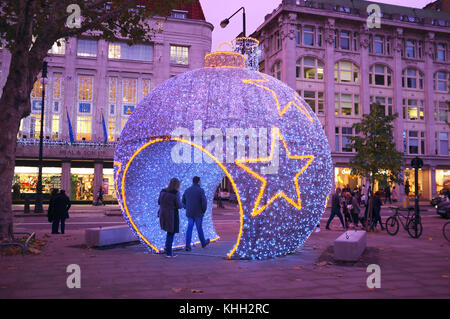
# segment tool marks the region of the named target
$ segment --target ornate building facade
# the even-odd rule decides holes
[[[357,0],[319,0],[315,1],[293,0],[283,0],[279,7],[265,17],[265,21],[253,34],[261,43],[260,70],[282,80],[304,97],[320,119],[328,138],[335,167],[335,186],[348,185],[352,188],[364,182],[350,174],[349,161],[355,152],[347,138],[358,133],[352,129],[352,124],[361,120],[362,115],[369,113],[371,103],[378,101],[387,114],[398,113],[393,134],[398,150],[404,152],[405,162],[404,170],[405,178],[414,190],[414,171],[410,168],[411,159],[417,156],[423,158],[425,166],[419,171],[419,191],[422,198],[428,199],[434,196],[444,187],[450,188],[449,125],[449,112],[450,36],[450,13],[430,10],[422,10],[381,4],[381,28],[369,28],[367,22],[368,15],[367,10],[368,2]]]
[[[87,35],[79,38],[69,38],[67,42],[61,41],[60,45],[55,44],[46,59],[48,63],[48,82],[46,86],[44,120],[44,157],[43,180],[44,193],[48,193],[51,188],[63,188],[69,194],[72,200],[91,201],[100,187],[105,189],[105,200],[114,200],[113,156],[115,145],[128,118],[136,106],[154,87],[173,76],[194,69],[203,67],[205,55],[211,51],[213,25],[206,21],[199,1],[195,1],[182,10],[174,10],[169,18],[153,18],[152,22],[157,30],[152,43],[129,46],[124,42],[108,43],[103,40],[94,40]],[[31,115],[21,121],[18,137],[15,174],[13,184],[19,185],[22,199],[24,193],[32,196],[36,189],[42,94],[42,85],[39,80],[35,83],[31,96]],[[0,49],[0,89],[4,86],[9,68],[10,54],[6,49]]]

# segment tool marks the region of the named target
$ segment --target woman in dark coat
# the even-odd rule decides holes
[[[69,216],[68,211],[71,206],[70,200],[66,194],[65,195],[65,190],[61,190],[59,194],[60,195],[57,195],[54,201],[53,217],[52,234],[59,234],[58,230],[60,221],[61,223],[61,234],[64,234],[65,230],[65,219],[69,218]]]
[[[160,206],[159,213],[160,223],[161,229],[167,232],[166,241],[166,246],[165,250],[167,257],[175,257],[172,251],[172,246],[174,238],[175,233],[179,233],[179,216],[178,209],[182,208],[179,191],[180,187],[180,181],[176,178],[172,178],[167,188],[163,189],[160,193],[158,203]]]
[[[55,199],[58,194],[58,189],[54,188],[51,192],[49,202],[47,217],[48,217],[48,222],[53,222],[54,216]]]

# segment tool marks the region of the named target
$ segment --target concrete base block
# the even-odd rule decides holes
[[[98,247],[117,244],[131,242],[139,240],[133,233],[129,227],[125,225],[125,226],[98,227],[94,228],[90,228],[85,230],[85,243],[87,246]]]
[[[351,231],[347,231],[338,237],[334,242],[334,259],[342,261],[357,261],[364,251],[366,247],[366,231],[359,230],[355,231],[349,230]]]

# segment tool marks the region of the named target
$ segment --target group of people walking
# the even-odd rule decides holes
[[[184,193],[181,200],[180,195],[180,181],[176,178],[171,179],[167,188],[161,190],[158,201],[160,207],[158,214],[160,221],[160,225],[161,229],[167,232],[165,247],[165,252],[167,257],[177,257],[173,252],[172,246],[175,234],[179,232],[179,209],[183,208],[186,210],[186,214],[188,221],[188,225],[186,233],[186,238],[185,251],[191,251],[192,232],[195,224],[202,247],[204,248],[210,243],[210,239],[205,239],[202,224],[203,218],[207,208],[207,202],[204,190],[200,186],[200,177],[196,176],[193,179],[193,184]]]
[[[61,225],[61,234],[65,234],[65,221],[69,216],[68,212],[71,206],[70,198],[66,195],[65,190],[52,189],[48,209],[48,221],[52,223],[52,234],[59,234],[59,225]]]
[[[351,228],[357,228],[360,224],[361,228],[365,228],[368,221],[368,216],[369,202],[371,195],[371,191],[370,186],[366,195],[362,187],[356,188],[352,193],[349,187],[347,187],[342,190],[337,188],[331,199],[332,204],[331,213],[326,225],[326,229],[330,231],[330,225],[334,217],[338,217],[344,230]],[[382,203],[379,190],[373,196],[373,211],[371,229],[374,230],[379,222],[382,230],[384,229],[381,219],[381,212],[380,214]],[[363,210],[362,206],[366,206]]]

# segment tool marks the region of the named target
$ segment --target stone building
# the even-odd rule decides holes
[[[450,60],[450,13],[439,10],[415,9],[378,3],[381,10],[381,28],[370,28],[367,22],[369,2],[357,0],[283,0],[279,7],[265,17],[264,23],[258,27],[253,36],[259,39],[261,48],[260,71],[273,75],[298,91],[315,111],[325,130],[331,148],[335,171],[336,187],[349,184],[351,188],[364,182],[350,175],[349,162],[355,151],[349,144],[348,137],[357,133],[352,128],[352,124],[359,121],[363,114],[369,113],[371,102],[379,102],[386,114],[399,113],[393,134],[398,150],[404,152],[406,160],[404,171],[405,176],[414,191],[414,171],[410,168],[411,159],[419,155],[424,161],[424,166],[419,172],[419,191],[422,198],[429,199],[445,187],[450,188],[450,167],[449,144],[450,128],[446,123],[449,119],[449,107],[446,102],[450,100],[449,88]]]

